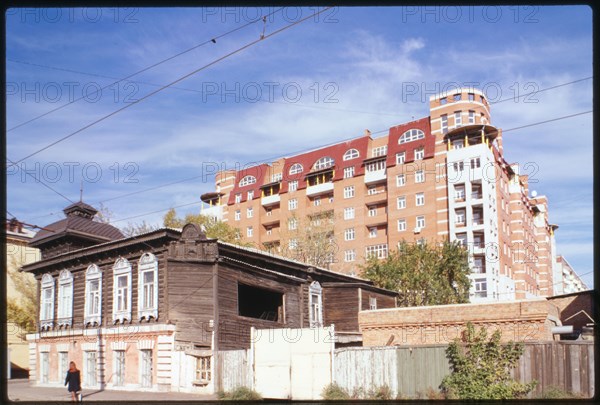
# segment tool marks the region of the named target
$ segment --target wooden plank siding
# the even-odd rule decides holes
[[[358,319],[358,313],[359,309],[358,305],[359,297],[358,287],[352,286],[347,287],[338,285],[330,286],[325,282],[323,285],[323,320],[325,325],[335,324],[335,330],[341,332],[351,332],[359,330]]]

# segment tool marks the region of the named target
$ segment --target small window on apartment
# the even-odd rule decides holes
[[[375,227],[370,227],[369,230],[369,237],[372,238],[373,238],[377,237],[377,228]]]
[[[321,158],[314,164],[313,169],[316,170],[320,170],[332,167],[334,164],[334,159],[328,156],[326,156]]]
[[[441,114],[441,129],[443,134],[446,134],[448,131],[448,118],[447,114],[443,114],[442,116]]]
[[[464,162],[460,161],[462,162],[454,162],[453,165],[454,171],[458,171],[457,172],[465,170],[464,169]]]
[[[415,200],[416,206],[422,206],[425,204],[424,197],[424,193],[417,193],[415,197],[416,197]]]
[[[463,185],[459,185],[461,186],[455,186],[455,201],[464,201],[465,199],[465,186]]]
[[[470,101],[474,101],[475,97],[475,94],[473,93],[468,93],[468,100]]]
[[[399,219],[398,222],[398,231],[401,232],[406,231],[407,226],[406,221],[405,219]]]
[[[443,105],[447,104],[448,101],[446,97],[440,99],[440,104]]]
[[[354,186],[348,186],[344,188],[344,198],[350,198],[354,197],[355,193],[355,191]]]
[[[425,182],[425,175],[424,170],[420,170],[415,172],[415,183],[421,183]]]
[[[236,210],[234,214],[234,219],[235,221],[239,221],[241,218],[241,212],[240,210]]]
[[[242,198],[242,194],[241,193],[237,193],[235,196],[235,203],[240,203]]]
[[[460,111],[456,111],[454,114],[455,122],[455,126],[461,126],[462,124],[462,112]]]
[[[460,149],[464,148],[464,140],[462,139],[459,139],[452,141],[452,145],[453,149]]]
[[[297,190],[298,186],[298,181],[296,180],[289,182],[288,189],[290,192],[295,191]]]
[[[295,198],[288,200],[288,208],[289,210],[293,210],[297,209],[298,204],[298,200]]]
[[[247,237],[252,237],[253,235],[253,228],[254,227],[250,226],[248,227],[247,228]]]
[[[250,207],[248,208],[247,209],[247,218],[252,218],[253,216],[253,209],[254,208]]]
[[[421,229],[425,227],[425,217],[423,216],[417,216],[416,219],[416,224],[417,228]]]
[[[315,206],[319,206],[321,205],[321,201],[320,197],[315,197],[313,201],[313,205]]]
[[[297,218],[290,218],[288,221],[288,229],[291,230],[296,230],[298,226],[298,222]]]
[[[295,163],[290,167],[289,172],[290,175],[298,174],[303,172],[303,166],[299,163]]]
[[[461,94],[459,93],[457,95],[456,93],[453,97],[453,100],[456,101],[460,101],[461,99]]]
[[[399,187],[404,186],[405,184],[405,176],[404,174],[400,174],[396,176],[396,186]]]
[[[405,160],[405,152],[401,152],[396,154],[396,164],[404,164]]]
[[[371,217],[375,217],[377,214],[377,207],[375,206],[369,206],[368,209],[368,216]]]
[[[464,209],[460,209],[455,211],[455,224],[458,226],[464,226],[466,222],[465,211]]]
[[[354,207],[346,207],[344,210],[344,219],[346,220],[353,219],[355,216],[355,211]]]
[[[402,197],[397,197],[397,209],[402,209],[406,208],[406,197],[404,196],[400,196]]]
[[[280,292],[239,283],[238,286],[238,314],[241,316],[277,322],[284,322],[283,315],[283,300],[284,294]]]
[[[241,187],[253,184],[257,183],[256,182],[256,178],[253,176],[247,175],[249,176],[246,176],[240,180],[239,185]]]
[[[478,157],[476,158],[472,158],[470,161],[470,166],[472,169],[475,168],[480,168],[481,164],[480,162],[480,158]]]
[[[271,182],[280,182],[282,179],[282,173],[276,173],[271,176]]]
[[[469,124],[474,124],[475,122],[475,111],[469,110],[468,115]]]
[[[374,157],[385,156],[387,153],[387,145],[383,145],[383,146],[376,147],[372,149],[372,157]]]
[[[250,201],[254,198],[254,191],[248,191],[247,196],[247,200]]]
[[[272,235],[272,227],[267,227],[266,230],[266,234],[268,235]]]
[[[423,131],[418,129],[410,129],[401,135],[398,141],[398,144],[401,144],[413,141],[420,139],[424,139],[425,135]]]
[[[355,232],[354,228],[349,228],[344,230],[344,237],[345,241],[350,241],[355,239]]]
[[[357,149],[349,149],[344,153],[343,158],[344,161],[351,160],[359,157],[359,153]]]
[[[424,157],[424,148],[419,148],[414,150],[414,159],[417,160],[422,160]]]
[[[346,250],[344,253],[344,261],[347,262],[352,262],[356,260],[356,251],[353,249],[349,250]]]
[[[350,166],[352,167],[348,167],[344,168],[344,178],[350,178],[354,176],[355,170],[354,166]]]

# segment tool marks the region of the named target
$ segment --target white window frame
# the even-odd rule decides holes
[[[40,329],[51,329],[54,325],[54,312],[55,290],[55,285],[53,277],[49,274],[44,274],[42,278],[41,287],[40,304]],[[50,292],[47,295],[46,292]]]
[[[248,226],[247,229],[247,237],[252,237],[253,235],[253,228],[252,226]]]
[[[446,134],[448,131],[448,118],[447,114],[443,114],[440,118],[441,118],[441,130],[443,134]]]
[[[295,198],[293,198],[288,200],[288,210],[293,210],[297,209],[298,205],[298,200]]]
[[[58,284],[59,284],[58,291],[58,302],[57,325],[59,326],[72,326],[73,310],[73,276],[71,272],[67,270],[62,270],[59,275]]]
[[[282,180],[283,176],[283,174],[281,173],[276,173],[271,175],[271,182],[280,182]]]
[[[316,280],[310,284],[309,289],[309,324],[310,328],[321,327],[323,326],[322,294],[322,287]]]
[[[242,187],[256,183],[256,177],[249,175],[248,175],[244,177],[239,181],[239,186]]]
[[[348,207],[344,208],[344,220],[348,220],[356,218],[355,217],[355,208],[353,207]]]
[[[377,236],[377,227],[370,227],[369,230],[369,238],[376,238]]]
[[[247,201],[249,201],[253,200],[254,196],[254,190],[251,190],[247,192]]]
[[[139,380],[140,382],[140,386],[146,388],[151,388],[153,384],[153,373],[152,371],[154,367],[154,354],[152,349],[140,349],[139,352],[139,364],[140,376]],[[145,364],[144,363],[144,358],[149,356],[149,360],[150,370],[146,370],[144,368]],[[149,380],[145,379],[146,376],[148,376]],[[146,374],[147,371],[149,371],[149,374]]]
[[[426,228],[425,227],[425,216],[417,216],[416,219],[416,227],[420,229]]]
[[[321,204],[321,198],[319,197],[315,197],[313,200],[313,205],[316,206],[320,206]]]
[[[365,167],[366,172],[370,172],[369,173],[381,171],[386,169],[386,160],[378,160],[376,161],[367,163]]]
[[[328,156],[323,156],[325,157],[322,157],[316,161],[313,167],[314,170],[321,170],[329,168],[334,166],[335,162],[335,161],[332,157]]]
[[[98,266],[94,264],[87,267],[86,274],[85,305],[84,316],[84,323],[87,327],[88,324],[93,325],[101,325],[102,307],[102,273]],[[92,283],[97,281],[98,285],[98,290],[92,290]],[[98,305],[96,312],[94,310],[94,304],[96,300]]]
[[[384,145],[373,148],[372,149],[372,157],[378,157],[387,155],[387,145]]]
[[[455,111],[454,114],[455,126],[462,126],[462,111]]]
[[[350,149],[346,151],[343,156],[343,161],[345,161],[355,159],[359,157],[360,155],[359,151],[356,149]]]
[[[369,309],[372,310],[376,310],[377,308],[377,298],[375,297],[369,297]]]
[[[288,190],[289,192],[296,191],[298,188],[298,181],[296,180],[292,180],[294,181],[289,181]]]
[[[138,319],[140,320],[144,318],[149,321],[151,317],[156,320],[158,317],[158,266],[158,261],[155,255],[148,252],[143,254],[139,260],[138,267]],[[144,284],[144,273],[152,273],[153,277],[151,297],[146,295],[146,290]],[[153,305],[147,305],[150,299]]]
[[[415,205],[418,206],[424,206],[425,204],[425,198],[424,193],[417,193],[415,196]]]
[[[344,197],[345,199],[352,198],[355,196],[355,190],[354,186],[348,186],[344,187]]]
[[[468,112],[468,120],[469,124],[475,124],[475,112],[476,111],[470,110]]]
[[[298,174],[303,172],[303,166],[299,163],[295,163],[290,167],[289,172],[290,175]]]
[[[396,154],[396,164],[403,164],[405,163],[406,153],[404,152],[400,152]]]
[[[296,230],[298,226],[298,222],[297,218],[290,218],[288,221],[288,230]]]
[[[365,257],[367,258],[373,255],[377,258],[380,259],[386,258],[388,254],[388,248],[387,244],[380,244],[376,245],[368,246],[365,249]]]
[[[131,322],[132,318],[131,314],[132,308],[132,269],[131,265],[127,259],[120,257],[116,261],[113,267],[113,314],[112,312],[113,325],[118,322],[122,324],[126,320]],[[118,295],[119,297],[118,279],[124,276],[127,278],[127,290],[126,295],[124,298],[127,305],[127,309],[118,310]]]
[[[113,350],[113,386],[118,386],[120,387],[125,385],[126,369],[126,350]],[[121,361],[121,355],[122,357],[122,364]]]
[[[344,232],[344,240],[347,241],[355,240],[355,232],[354,228],[346,228]]]
[[[235,196],[235,203],[240,203],[242,198],[242,194],[241,193],[237,193]]]
[[[422,147],[418,148],[417,147],[414,151],[414,160],[423,160],[424,158],[424,148]]]
[[[396,186],[399,187],[405,186],[406,183],[406,179],[405,174],[398,174],[396,177]]]
[[[466,223],[466,210],[464,209],[459,209],[455,210],[455,224],[458,225],[464,226]]]
[[[373,217],[377,216],[377,207],[375,206],[370,206],[372,207],[368,207],[368,213],[367,211],[368,217]]]
[[[356,251],[353,249],[349,249],[344,252],[344,261],[347,262],[352,262],[356,260]]]
[[[421,183],[425,182],[425,174],[424,170],[419,170],[415,172],[415,183]]]
[[[399,196],[401,197],[397,197],[397,208],[398,210],[407,208],[406,207],[406,197],[404,196]]]
[[[348,167],[344,168],[343,177],[345,179],[354,177],[355,171],[355,167],[353,166]]]
[[[209,383],[212,379],[212,356],[196,356],[195,375],[195,381],[199,383]]]
[[[252,207],[248,207],[247,210],[247,218],[252,218],[253,216],[253,209]]]
[[[98,354],[96,350],[90,351],[84,351],[83,377],[82,382],[84,386],[90,387],[94,387],[98,386]],[[93,357],[94,361],[92,367],[89,366]],[[93,381],[89,378],[92,377]]]
[[[234,214],[234,220],[236,221],[240,221],[241,219],[241,212],[240,210],[236,210]]]
[[[425,135],[423,131],[418,129],[412,129],[408,130],[400,136],[398,140],[398,144],[401,144],[413,141],[420,139],[424,139]]]
[[[407,227],[406,219],[399,219],[398,218],[397,225],[398,232],[401,232],[406,231]]]
[[[66,351],[59,351],[58,354],[58,365],[59,381],[63,381],[60,379],[65,377],[69,369],[69,353]]]

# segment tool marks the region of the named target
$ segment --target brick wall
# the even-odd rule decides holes
[[[588,323],[592,323],[592,321],[586,314],[593,318],[594,316],[594,301],[593,290],[583,292],[568,294],[548,298],[548,301],[557,306],[560,311],[560,320],[565,325],[573,325],[574,330],[579,330]],[[580,311],[585,311],[585,314]]]
[[[559,310],[555,305],[543,299],[509,302],[477,304],[463,304],[406,308],[397,308],[359,312],[359,326],[362,333],[364,346],[409,345],[445,344],[460,336],[469,321],[477,327],[484,326],[488,328],[488,337],[496,328],[502,331],[502,340],[506,342],[510,340],[529,342],[554,340],[550,329],[556,324],[551,320],[559,318]]]

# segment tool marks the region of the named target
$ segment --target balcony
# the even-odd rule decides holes
[[[380,203],[387,202],[387,192],[382,190],[373,194],[367,194],[365,197],[364,201],[366,205],[375,205],[376,203]]]
[[[203,207],[201,209],[201,214],[206,216],[215,218],[218,220],[222,220],[223,216],[223,206],[219,205],[213,205],[215,206]]]
[[[386,180],[387,176],[386,175],[386,169],[381,169],[383,170],[371,171],[366,171],[364,176],[364,180],[365,184],[373,183],[382,181]]]
[[[266,226],[269,225],[278,224],[280,221],[281,214],[279,208],[278,210],[272,211],[271,210],[270,214],[266,214],[261,217],[261,224]]]
[[[332,192],[334,190],[334,186],[333,182],[327,182],[319,184],[318,184],[306,187],[306,195],[309,196],[315,196]]]
[[[369,227],[387,224],[388,218],[387,213],[385,213],[385,207],[379,207],[377,210],[377,214],[373,216],[366,215],[365,220],[365,224]]]
[[[269,206],[279,204],[280,200],[280,195],[278,194],[273,194],[275,195],[265,196],[261,198],[261,202],[262,206]]]
[[[280,231],[278,226],[277,228],[271,229],[271,233],[269,235],[266,231],[262,236],[261,234],[261,242],[264,244],[268,244],[276,242],[280,240]]]

